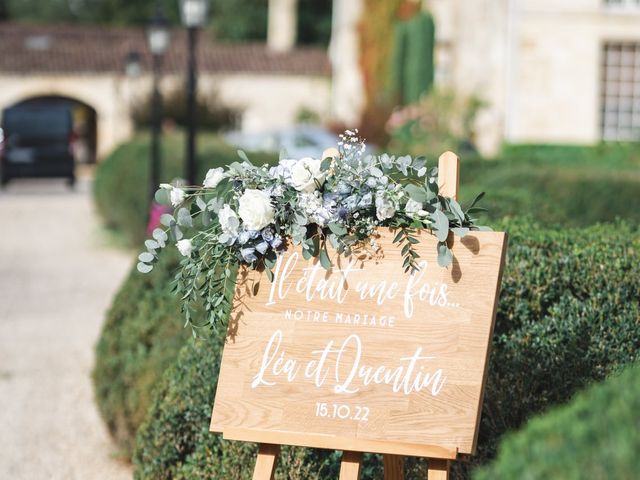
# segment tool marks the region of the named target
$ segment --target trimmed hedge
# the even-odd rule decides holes
[[[640,330],[640,242],[637,228],[621,223],[594,226],[584,230],[552,231],[530,226],[523,220],[506,222],[502,227],[510,233],[509,251],[496,325],[492,357],[481,426],[478,454],[470,465],[457,463],[454,473],[458,478],[468,478],[472,467],[493,457],[499,440],[504,433],[518,428],[533,415],[571,398],[574,393],[594,381],[599,381],[639,358]],[[254,450],[250,446],[224,442],[207,430],[214,395],[220,351],[220,339],[184,347],[177,365],[167,372],[146,419],[139,431],[134,459],[137,479],[178,478],[243,478],[250,473]],[[288,465],[280,468],[279,478],[304,478],[301,467],[313,466],[311,472],[319,478],[336,478],[338,456],[328,452],[292,449],[286,455]],[[363,478],[380,478],[380,463],[377,457],[369,456],[365,466],[367,471]],[[409,464],[408,473],[415,475],[425,467],[420,461]]]
[[[150,141],[148,135],[140,134],[131,141],[120,146],[110,156],[99,163],[93,186],[94,199],[98,210],[107,225],[124,235],[125,239],[134,246],[145,240],[149,205],[149,181]],[[235,148],[225,143],[220,137],[202,134],[198,138],[198,177],[203,179],[208,169],[217,167],[239,160]],[[162,159],[159,179],[163,182],[169,182],[173,179],[184,175],[184,137],[178,133],[163,136],[162,145]],[[258,153],[251,153],[250,158],[257,164],[269,163],[277,160],[277,155]]]
[[[481,191],[488,192],[482,204],[489,210],[489,218],[491,222],[506,216],[529,215],[544,225],[585,226],[600,222],[610,222],[620,218],[640,224],[640,209],[634,208],[640,201],[640,149],[635,145],[604,144],[595,147],[559,146],[506,146],[499,159],[489,160],[463,158],[461,171],[462,201],[468,201]]]
[[[134,267],[117,294],[107,316],[104,327],[96,348],[96,362],[93,372],[95,395],[100,412],[123,455],[130,456],[133,449],[136,431],[144,418],[152,399],[152,394],[164,370],[173,364],[180,349],[189,335],[182,327],[182,317],[176,297],[169,289],[174,270],[178,265],[177,254],[163,256],[151,274],[141,275]]]
[[[479,480],[524,478],[533,480],[554,478],[573,479],[637,479],[640,465],[640,364],[636,364],[621,374],[580,394],[569,404],[534,419],[521,431],[508,436],[500,443],[498,459],[477,472],[473,479]]]

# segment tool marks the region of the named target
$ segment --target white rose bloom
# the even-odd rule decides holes
[[[271,203],[271,198],[266,192],[255,189],[247,189],[239,199],[239,207],[238,212],[245,226],[249,230],[260,230],[273,222],[275,215],[275,211]]]
[[[295,189],[302,192],[312,192],[318,189],[318,187],[323,185],[327,173],[321,171],[321,165],[322,161],[310,158],[311,157],[305,157],[297,162],[291,168],[291,175],[290,182]]]
[[[378,220],[382,221],[391,218],[395,215],[396,210],[394,205],[391,201],[381,198],[376,198],[376,215]]]
[[[238,217],[236,213],[228,204],[224,204],[222,208],[218,211],[218,219],[223,232],[234,238],[237,237],[238,233],[239,222]]]
[[[421,202],[416,201],[410,198],[407,202],[404,210],[407,214],[412,215],[417,215],[421,211],[423,206]]]
[[[172,204],[174,207],[178,207],[183,202],[186,197],[186,195],[185,191],[179,188],[173,188],[170,192],[170,200]]]
[[[193,247],[192,243],[190,239],[183,239],[179,241],[178,241],[176,245],[178,250],[183,256],[187,257],[191,256],[192,251]]]
[[[184,200],[187,196],[186,192],[180,188],[172,188],[170,195],[169,193],[169,197],[171,200],[171,204],[175,207],[179,206]]]
[[[222,168],[216,168],[214,169],[209,169],[204,180],[203,185],[206,188],[213,188],[217,187],[220,182],[225,178],[224,169]]]
[[[289,181],[291,176],[291,167],[297,163],[297,160],[291,159],[283,159],[279,161],[278,165],[270,168],[269,171],[270,175],[279,177],[284,180]]]

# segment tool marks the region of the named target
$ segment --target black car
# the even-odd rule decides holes
[[[67,178],[71,186],[75,183],[73,144],[75,139],[71,109],[63,106],[49,106],[45,108],[33,106],[16,106],[4,110],[2,116],[2,126],[4,137],[0,166],[0,183],[4,186],[11,178],[24,177],[60,177]]]

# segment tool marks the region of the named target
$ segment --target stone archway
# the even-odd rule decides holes
[[[76,163],[95,163],[97,158],[98,146],[98,116],[96,110],[92,107],[84,102],[70,97],[58,95],[43,95],[29,97],[11,105],[11,107],[38,107],[45,110],[49,107],[67,107],[71,111],[73,120],[73,140]]]

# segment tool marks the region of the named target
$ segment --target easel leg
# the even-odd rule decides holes
[[[341,463],[340,473],[339,480],[357,480],[359,477],[360,470],[362,462],[363,456],[362,452],[344,451]]]
[[[280,445],[268,444],[259,444],[258,454],[253,476],[253,480],[273,480],[277,461],[280,451]]]
[[[427,459],[428,473],[427,480],[448,480],[449,476],[450,466],[450,461],[442,459],[434,459],[430,458]]]
[[[384,470],[384,480],[404,480],[404,457],[399,455],[384,454],[383,458]]]

